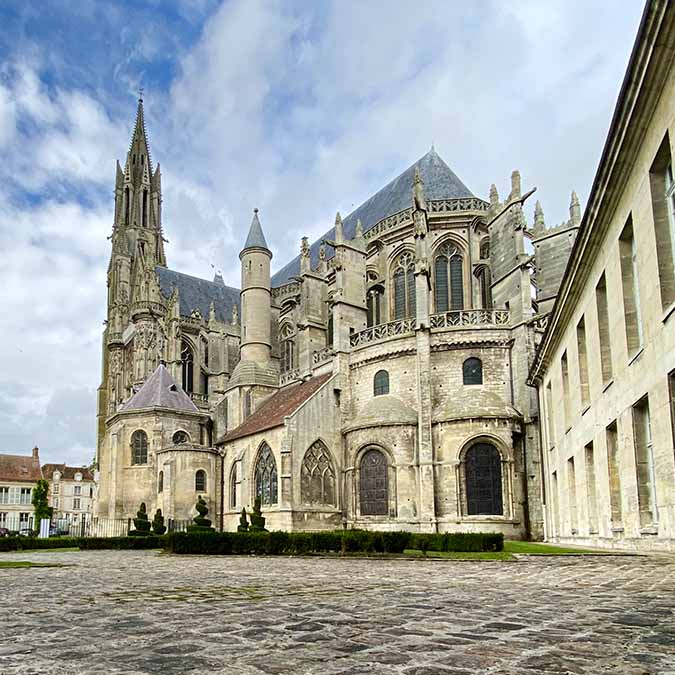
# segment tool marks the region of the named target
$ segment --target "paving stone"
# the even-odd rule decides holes
[[[479,675],[675,675],[675,558],[665,556],[550,558],[525,558],[510,564],[474,561],[410,561],[371,559],[173,556],[147,551],[49,552],[50,559],[69,567],[3,569],[0,578],[4,601],[0,653],[1,675],[197,675]],[[43,560],[46,554],[0,554],[0,560]]]

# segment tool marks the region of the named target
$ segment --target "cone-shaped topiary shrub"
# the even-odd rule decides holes
[[[163,535],[166,531],[166,527],[164,524],[164,518],[162,514],[161,509],[157,509],[152,522],[152,529],[155,535]]]
[[[194,525],[192,525],[187,528],[188,532],[198,532],[215,531],[211,526],[211,520],[205,517],[208,513],[208,506],[200,494],[195,508],[199,514],[193,518]]]
[[[133,519],[135,530],[129,531],[129,536],[149,536],[151,524],[148,518],[145,502],[142,502],[137,513],[137,517]]]
[[[265,528],[265,519],[261,513],[261,499],[258,495],[255,499],[253,511],[250,517],[251,521],[250,530],[253,531],[267,531]]]
[[[239,532],[244,532],[248,531],[249,527],[249,522],[248,524],[246,509],[242,508],[239,524],[237,530]]]

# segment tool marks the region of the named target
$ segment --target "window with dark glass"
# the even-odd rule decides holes
[[[179,444],[189,443],[189,435],[184,431],[180,430],[175,432],[172,439],[174,444],[178,445]]]
[[[382,452],[376,449],[369,449],[364,454],[360,462],[359,475],[360,515],[388,515],[388,467],[386,458]]]
[[[259,453],[254,473],[255,495],[261,499],[261,505],[266,506],[276,505],[278,501],[278,482],[276,462],[272,452],[267,444],[263,444]]]
[[[148,442],[146,433],[141,430],[137,430],[132,435],[131,441],[132,453],[132,464],[147,464],[148,448]]]
[[[237,505],[237,467],[236,462],[232,468],[230,474],[230,479],[229,483],[230,487],[230,506],[233,510]]]
[[[294,333],[290,325],[286,324],[282,328],[280,332],[281,345],[281,362],[280,367],[282,374],[291,371],[294,367],[294,360],[295,344],[293,338]]]
[[[467,510],[467,515],[503,515],[501,456],[495,447],[487,443],[479,443],[470,447],[466,454],[465,463]]]
[[[157,487],[158,493],[159,493],[163,492],[163,488],[164,476],[163,471],[160,471],[158,475],[158,489]]]
[[[182,384],[183,390],[187,393],[193,393],[194,389],[194,357],[192,349],[188,342],[183,339],[181,346],[182,376]]]
[[[375,286],[368,291],[367,296],[367,324],[369,327],[382,323],[382,286]]]
[[[472,357],[465,360],[463,364],[463,381],[464,385],[478,385],[483,383],[482,367],[482,363],[480,359]]]
[[[206,472],[200,469],[196,472],[195,477],[195,491],[200,492],[206,492]]]
[[[459,251],[454,245],[447,243],[441,247],[434,260],[434,295],[436,312],[443,312],[451,310],[462,310],[464,306],[463,267],[463,259]]]
[[[374,379],[374,383],[373,390],[374,396],[384,395],[389,393],[389,373],[385,370],[380,370],[375,374]]]
[[[406,251],[399,257],[395,266],[393,275],[394,295],[394,317],[396,320],[406,318],[414,318],[416,311],[415,282],[414,275],[414,258],[412,252]]]

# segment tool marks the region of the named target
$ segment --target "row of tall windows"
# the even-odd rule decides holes
[[[28,488],[9,486],[0,486],[0,504],[9,504],[22,505],[31,504],[32,494],[32,488]]]

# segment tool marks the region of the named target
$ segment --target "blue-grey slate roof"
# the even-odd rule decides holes
[[[161,363],[135,394],[120,409],[125,412],[157,407],[189,412],[198,412],[197,407],[181,387],[177,385],[164,365]]]
[[[189,317],[196,308],[205,320],[209,319],[210,303],[214,303],[216,317],[219,321],[231,323],[232,319],[232,308],[236,306],[240,317],[240,290],[225,285],[221,276],[217,274],[213,282],[174,271],[157,265],[156,270],[158,274],[161,294],[169,299],[175,287],[179,290],[180,315]]]
[[[252,248],[254,247],[268,249],[267,245],[261,225],[258,216],[258,210],[254,209],[254,214],[247,238],[243,249]]]
[[[412,206],[412,193],[415,170],[419,168],[424,187],[425,196],[429,200],[474,197],[472,193],[432,148],[429,152],[357,208],[342,221],[345,238],[354,238],[356,223],[360,219],[365,232],[383,219]],[[298,256],[274,274],[271,281],[273,287],[281,286],[300,271],[300,257]],[[319,258],[319,250],[322,239],[334,239],[334,227],[310,247],[312,268],[317,265]]]

